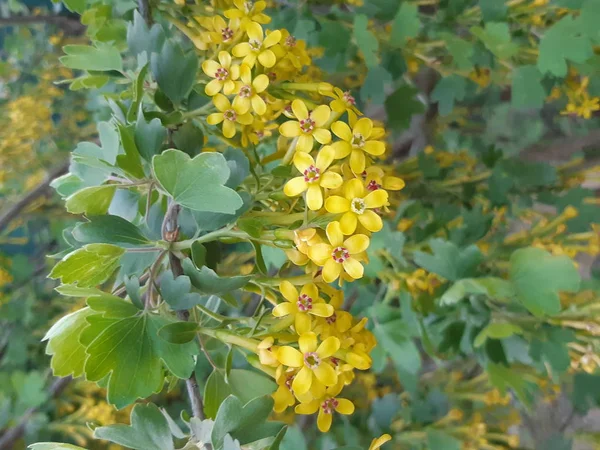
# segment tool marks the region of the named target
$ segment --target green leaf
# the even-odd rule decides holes
[[[165,272],[161,275],[160,282],[160,289],[163,299],[170,305],[173,310],[177,311],[190,309],[206,300],[206,298],[196,293],[190,293],[191,285],[190,277],[183,275],[175,278],[172,272],[170,270]]]
[[[183,124],[172,134],[174,144],[176,148],[186,153],[191,157],[198,155],[204,145],[204,135],[201,129],[194,125],[194,123],[190,121]]]
[[[244,152],[240,149],[229,147],[223,154],[230,169],[230,176],[225,186],[235,189],[250,175],[250,163]]]
[[[205,266],[199,270],[194,266],[192,261],[188,258],[183,261],[183,265],[184,273],[190,278],[191,282],[197,289],[206,294],[217,294],[229,292],[240,288],[246,285],[251,278],[250,276],[244,276],[222,277],[218,276],[213,270]]]
[[[164,152],[160,155],[155,156],[152,161],[154,173],[162,188],[172,196],[175,202],[192,210],[232,214],[243,205],[242,198],[233,190],[224,186],[230,175],[230,170],[224,157],[219,153],[203,153],[192,159],[186,154],[178,150],[171,149]]]
[[[429,429],[426,433],[427,435],[427,446],[428,450],[462,450],[462,442],[455,438],[451,435],[441,431],[433,429]]]
[[[55,279],[60,278],[63,284],[72,284],[76,283],[79,287],[93,287],[106,281],[119,266],[119,261],[125,250],[114,245],[102,244],[89,244],[70,253],[57,263],[49,275],[49,277]]]
[[[441,33],[440,38],[445,41],[448,49],[453,59],[453,63],[459,70],[471,70],[474,65],[472,60],[474,53],[474,47],[472,43],[449,33]]]
[[[193,341],[197,334],[198,328],[198,324],[194,322],[187,322],[179,321],[167,325],[161,328],[158,332],[159,337],[170,343],[177,344],[184,344]]]
[[[369,20],[367,16],[363,14],[357,14],[354,18],[353,35],[356,44],[362,53],[366,64],[369,69],[375,67],[379,64],[378,55],[378,51],[379,45],[377,39],[373,33],[368,30],[368,22]]]
[[[36,450],[87,450],[83,448],[75,445],[62,443],[44,442],[42,443],[37,443],[29,445],[27,449]]]
[[[382,347],[392,360],[397,371],[407,390],[414,390],[409,386],[416,383],[416,378],[421,368],[421,357],[418,349],[412,338],[404,331],[405,325],[402,320],[393,320],[382,325],[378,324],[374,327],[373,332],[378,341],[378,345]]]
[[[477,336],[474,341],[474,346],[479,347],[483,345],[488,338],[493,339],[502,339],[507,338],[515,334],[523,334],[523,329],[518,325],[505,322],[492,322],[485,327]]]
[[[390,38],[390,44],[395,45],[399,47],[403,47],[407,39],[415,37],[418,33],[421,25],[418,14],[418,6],[407,2],[403,2],[400,7],[392,23],[392,26]]]
[[[138,55],[138,54],[146,51],[149,57],[153,53],[158,53],[163,46],[165,39],[164,31],[159,24],[155,24],[149,29],[140,13],[136,10],[134,10],[133,17],[133,21],[128,23],[127,32],[127,46],[130,52],[134,55]]]
[[[166,40],[160,52],[151,54],[151,69],[154,77],[160,88],[169,98],[173,103],[178,104],[187,97],[190,92],[195,81],[196,74],[198,67],[198,58],[195,51],[190,51],[186,56],[179,44],[170,40]]]
[[[499,300],[506,300],[515,296],[511,283],[501,278],[489,277],[480,278],[462,279],[453,284],[439,299],[440,305],[452,305],[457,303],[469,295],[478,294],[487,296],[492,299]]]
[[[119,297],[109,294],[104,293],[102,296],[94,296],[87,299],[88,306],[94,311],[103,313],[103,317],[108,318],[123,318],[132,316],[139,312],[139,310],[137,306]]]
[[[241,400],[234,396],[228,396],[222,403],[217,413],[211,436],[212,443],[216,450],[222,447],[225,436],[229,434],[238,439],[253,428],[264,424],[271,412],[273,405],[273,399],[269,396],[265,396],[256,398],[244,405]]]
[[[439,104],[439,111],[442,116],[450,114],[454,107],[455,102],[458,101],[463,100],[466,94],[467,80],[464,78],[454,74],[440,80],[433,91],[431,97],[433,101],[437,101]]]
[[[86,379],[97,382],[108,376],[108,401],[119,409],[141,398],[146,398],[162,389],[164,378],[163,364],[176,378],[187,379],[191,374],[195,365],[193,357],[197,352],[196,346],[192,343],[182,345],[170,344],[158,336],[158,330],[174,321],[174,319],[145,312],[141,315],[123,318],[111,324],[100,332],[86,349],[89,356],[85,364]]]
[[[117,156],[117,165],[134,178],[139,179],[143,179],[145,175],[142,165],[140,154],[137,149],[132,129],[120,123],[117,125],[122,146],[125,152],[125,153]]]
[[[482,13],[484,22],[488,22],[499,21],[503,20],[506,16],[507,10],[507,6],[504,1],[490,0],[479,0],[480,6]]]
[[[134,136],[135,143],[140,155],[146,160],[151,162],[154,155],[160,154],[163,146],[163,143],[167,136],[167,132],[166,128],[162,126],[160,119],[156,118],[147,123],[141,111],[138,115]]]
[[[141,232],[137,227],[130,222],[118,216],[108,215],[103,216],[94,216],[86,223],[80,223],[76,225],[72,232],[73,236],[76,240],[85,244],[92,243],[98,243],[113,244],[125,247],[130,247],[143,246],[151,243]]]
[[[515,68],[512,77],[512,91],[511,96],[512,106],[519,109],[536,108],[541,108],[545,102],[546,92],[542,84],[542,75],[535,66],[529,65]]]
[[[486,370],[488,373],[490,383],[497,388],[504,394],[510,388],[512,389],[519,400],[527,407],[532,404],[532,396],[527,391],[527,383],[526,381],[519,372],[513,371],[508,367],[501,364],[488,363]]]
[[[417,95],[418,91],[413,87],[406,85],[402,85],[385,100],[385,108],[388,118],[388,123],[389,127],[395,130],[402,130],[408,128],[413,114],[419,114],[424,112],[425,108],[422,102],[417,99]]]
[[[228,383],[225,380],[221,371],[215,369],[210,375],[207,380],[204,391],[204,412],[207,418],[214,419],[222,402],[229,396],[234,393]]]
[[[106,185],[102,186],[88,187],[78,191],[68,197],[65,204],[67,211],[73,214],[102,215],[106,213],[111,203],[116,190],[116,185]]]
[[[112,71],[110,70],[122,71],[123,67],[120,53],[117,48],[105,43],[97,42],[95,47],[84,45],[67,45],[62,48],[67,56],[63,56],[59,58],[60,62],[67,67],[73,69],[96,71]]]
[[[461,250],[453,243],[439,239],[432,239],[429,244],[433,254],[429,254],[421,252],[415,252],[414,259],[417,264],[429,272],[433,272],[451,281],[456,281],[474,274],[476,268],[482,260],[482,254],[476,246],[472,245]]]
[[[95,428],[94,438],[99,439],[107,440],[131,449],[144,450],[174,450],[174,445],[168,422],[156,405],[151,404],[138,404],[133,408],[130,419],[131,425],[118,424]]]
[[[68,10],[80,14],[84,13],[86,5],[86,1],[84,0],[63,0],[64,5],[66,6]]]
[[[566,77],[568,70],[567,61],[578,63],[583,63],[593,55],[593,49],[589,38],[583,34],[579,22],[569,15],[565,15],[561,20],[550,27],[545,33],[540,42],[539,51],[539,56],[537,66],[542,74],[549,73],[558,77]]]
[[[384,87],[392,82],[392,75],[383,67],[379,65],[368,69],[368,72],[360,91],[360,96],[363,101],[370,101],[376,104],[381,104],[386,100],[386,95]]]
[[[561,309],[559,291],[572,292],[578,292],[581,281],[581,277],[572,260],[565,255],[555,256],[542,249],[531,247],[515,251],[511,256],[510,260],[509,277],[518,298],[529,311],[535,315],[540,316],[544,314],[558,314]]]
[[[79,341],[79,337],[84,328],[88,326],[86,318],[95,312],[89,308],[84,308],[63,317],[51,327],[42,340],[43,341],[48,341],[45,354],[52,355],[51,366],[54,375],[60,377],[65,377],[71,375],[74,377],[78,377],[82,375],[86,357],[85,348]]]
[[[512,57],[518,52],[519,46],[516,44],[511,42],[511,34],[508,24],[503,22],[487,22],[484,29],[478,26],[473,27],[470,29],[471,33],[480,39],[487,48],[489,50],[497,57],[503,59],[507,59]]]

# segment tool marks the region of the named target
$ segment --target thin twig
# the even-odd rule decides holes
[[[138,9],[148,27],[151,27],[153,23],[152,14],[152,9],[149,0],[138,0]]]

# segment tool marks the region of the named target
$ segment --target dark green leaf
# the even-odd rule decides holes
[[[85,244],[92,243],[96,243],[113,244],[125,247],[130,247],[143,246],[150,243],[137,227],[130,222],[118,216],[107,215],[105,216],[92,216],[87,223],[79,223],[73,230],[73,237],[78,241]]]
[[[195,81],[196,74],[198,67],[198,58],[195,52],[191,51],[186,56],[179,44],[168,39],[163,45],[162,50],[158,53],[153,53],[151,57],[151,66],[152,72],[160,88],[169,98],[173,103],[178,104],[187,97],[191,90]]]

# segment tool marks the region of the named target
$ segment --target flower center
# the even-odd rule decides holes
[[[250,46],[253,51],[258,51],[260,50],[262,46],[262,42],[258,40],[253,39],[249,41]]]
[[[295,377],[295,375],[291,375],[286,377],[285,385],[291,392],[292,390],[292,384]]]
[[[332,255],[333,260],[339,263],[342,263],[347,260],[350,256],[349,252],[345,247],[339,246],[333,250]]]
[[[259,138],[257,139],[263,139],[265,135],[264,131],[255,131],[255,135]]]
[[[297,304],[298,309],[303,312],[311,310],[313,306],[312,303],[313,303],[313,299],[309,296],[307,294],[303,294],[298,297]]]
[[[328,324],[331,325],[335,323],[337,319],[337,317],[336,313],[333,313],[333,314],[325,319]]]
[[[314,165],[310,165],[303,173],[305,182],[309,183],[313,183],[317,182],[320,178],[320,169],[316,168]]]
[[[274,72],[269,72],[267,75],[272,83],[274,81],[277,79],[277,74]]]
[[[356,105],[356,101],[354,97],[351,95],[349,91],[347,91],[343,93],[343,100],[348,104],[352,105],[352,106]]]
[[[320,365],[321,361],[320,357],[318,356],[316,352],[308,352],[304,354],[304,362],[306,366],[312,369],[316,368]]]
[[[355,213],[361,215],[365,212],[366,207],[365,205],[365,201],[361,198],[354,198],[351,202],[351,210]]]
[[[297,41],[295,37],[291,35],[287,37],[285,41],[285,45],[289,47],[295,47],[297,43]]]
[[[300,120],[299,124],[301,129],[304,133],[308,133],[312,132],[315,126],[315,122],[310,118]]]
[[[240,88],[239,96],[244,98],[248,98],[251,96],[252,92],[252,87],[247,85],[245,85]]]
[[[367,186],[367,190],[369,191],[373,191],[377,190],[381,188],[381,185],[376,182],[375,180],[371,180],[368,184]]]
[[[234,32],[230,27],[226,27],[221,30],[221,32],[223,41],[228,41],[233,38]]]
[[[226,120],[232,121],[236,121],[237,117],[237,116],[236,112],[233,109],[229,109],[231,110],[228,110],[223,113]]]
[[[365,138],[359,133],[357,133],[353,135],[352,141],[351,143],[354,148],[363,148],[365,144]]]
[[[222,81],[226,80],[229,75],[229,71],[223,67],[221,67],[216,70],[215,77],[218,80]]]
[[[325,414],[332,414],[335,410],[339,403],[335,398],[327,398],[321,405],[321,408]]]
[[[339,364],[339,359],[334,357],[330,357],[330,361],[334,367],[337,367]]]

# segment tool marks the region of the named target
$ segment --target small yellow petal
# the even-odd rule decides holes
[[[330,131],[323,128],[316,128],[313,132],[312,134],[314,138],[318,142],[322,144],[327,144],[331,142],[331,133]]]
[[[369,450],[377,450],[383,445],[392,439],[392,438],[389,434],[385,434],[380,437],[373,440],[370,445]]]
[[[380,231],[383,227],[383,223],[381,217],[374,212],[367,209],[363,214],[358,216],[359,221],[368,231],[372,232],[376,232]]]
[[[373,127],[373,122],[368,118],[360,118],[354,125],[353,130],[353,134],[361,134],[367,140],[371,135]]]
[[[213,113],[208,116],[206,120],[209,125],[215,125],[220,123],[224,121],[224,117],[223,113]]]
[[[343,234],[339,222],[333,221],[328,224],[326,228],[326,233],[329,240],[330,244],[334,247],[340,246],[343,242]]]
[[[294,166],[303,174],[310,166],[315,165],[315,161],[310,154],[303,152],[296,152],[293,159]]]
[[[320,105],[313,110],[310,115],[311,119],[315,122],[316,127],[321,128],[326,124],[330,117],[331,113],[331,109],[326,105]]]
[[[280,283],[279,288],[281,293],[288,302],[295,303],[298,299],[298,292],[296,288],[295,288],[293,284],[286,280]]]
[[[292,102],[291,108],[295,116],[298,120],[303,120],[307,119],[309,114],[307,108],[305,104],[302,100],[296,99]]]
[[[332,414],[323,412],[323,409],[320,409],[318,414],[317,423],[319,431],[326,433],[328,432],[331,426],[332,422]]]
[[[278,317],[283,317],[293,313],[297,309],[294,304],[288,302],[284,302],[275,306],[272,311],[273,316]]]
[[[342,265],[336,262],[330,257],[323,266],[322,273],[323,280],[327,283],[331,283],[338,279],[341,273],[342,269]]]
[[[277,61],[276,55],[275,55],[273,51],[272,51],[268,49],[263,51],[258,55],[258,59],[261,65],[262,65],[266,68],[270,68],[274,66]]]
[[[231,56],[228,52],[224,51],[220,51],[222,52],[219,52],[218,57],[220,63],[223,68],[228,69],[229,69],[232,60]]]
[[[365,205],[368,208],[379,208],[388,204],[388,193],[384,190],[378,189],[373,191],[367,195],[364,199]]]
[[[351,142],[353,137],[352,132],[350,128],[346,123],[341,121],[337,121],[331,125],[331,129],[335,135],[344,141]]]
[[[280,30],[276,30],[271,32],[266,36],[266,37],[263,42],[263,45],[265,48],[269,48],[277,44],[281,39],[281,32]]]
[[[350,257],[342,263],[344,269],[347,274],[354,279],[361,279],[364,273],[364,268],[360,262],[354,258]]]
[[[309,315],[305,313],[300,312],[295,315],[295,327],[296,333],[301,334],[305,333],[310,332],[312,323]]]
[[[279,127],[279,132],[282,136],[286,137],[290,137],[290,138],[299,136],[302,132],[298,121],[288,121],[284,123]]]
[[[323,265],[329,259],[331,259],[332,248],[328,244],[323,243],[314,245],[308,248],[308,255],[310,259],[319,265]]]
[[[337,214],[342,213],[349,211],[350,207],[350,201],[344,197],[338,196],[330,196],[325,203],[325,207],[328,212]]]
[[[320,186],[315,184],[309,184],[306,194],[306,203],[309,209],[313,211],[316,211],[322,208],[323,204],[323,194]]]
[[[334,309],[331,305],[324,303],[315,303],[317,304],[313,304],[312,308],[310,311],[310,313],[316,316],[323,317],[329,317],[334,313]]]
[[[258,23],[254,22],[250,22],[246,27],[246,32],[250,40],[255,40],[260,42],[264,41],[263,40],[264,33],[262,28]]]
[[[204,73],[210,77],[214,78],[217,71],[221,66],[215,61],[213,60],[205,60],[202,64],[202,69]]]
[[[243,42],[233,47],[232,52],[233,56],[240,58],[243,57],[247,56],[251,51],[251,47],[249,43],[247,42]]]
[[[359,178],[355,178],[345,183],[344,188],[344,196],[350,201],[356,198],[363,198],[365,191],[363,182]]]
[[[222,94],[218,94],[213,97],[213,102],[218,110],[222,112],[224,112],[230,109],[231,109],[231,104],[227,97]]]
[[[355,408],[353,404],[350,400],[342,398],[336,398],[336,399],[338,403],[336,407],[335,408],[336,412],[341,413],[339,414],[349,415],[353,414],[355,410]]]
[[[302,403],[296,406],[295,409],[295,413],[298,414],[307,415],[314,414],[319,408],[320,403],[318,400],[314,400],[308,403]]]
[[[355,174],[360,174],[364,171],[366,164],[366,159],[363,151],[359,150],[352,150],[350,157],[350,166],[352,170]]]
[[[260,75],[259,75],[252,81],[252,85],[256,93],[261,93],[266,90],[269,84],[269,79],[267,75],[263,74]]]
[[[312,135],[302,133],[299,137],[297,142],[296,149],[299,152],[305,152],[307,153],[312,151],[314,143],[314,139]]]
[[[276,356],[279,362],[284,365],[290,367],[302,367],[304,364],[304,358],[302,354],[296,349],[292,347],[288,346],[283,346],[278,348],[276,352]]]
[[[301,290],[301,295],[306,295],[311,298],[315,301],[318,299],[319,294],[317,286],[313,283],[307,283]]]
[[[341,159],[346,157],[350,154],[352,150],[352,146],[348,142],[344,141],[337,141],[330,145],[334,148],[335,152],[335,159]]]
[[[362,234],[359,234],[352,236],[345,240],[343,244],[348,250],[351,255],[355,255],[364,252],[368,248],[370,241],[368,237]]]
[[[223,125],[223,135],[227,138],[231,138],[235,136],[237,130],[235,124],[235,123],[229,120],[224,120]]]
[[[343,179],[341,175],[337,173],[328,171],[321,175],[319,182],[320,186],[326,189],[336,189],[340,187],[343,183]]]
[[[324,359],[329,357],[339,350],[340,346],[340,342],[338,338],[333,336],[330,336],[322,342],[319,346],[316,351],[320,358]]]
[[[364,151],[372,155],[378,156],[384,154],[386,149],[385,145],[386,144],[380,141],[375,141],[371,140],[366,142],[364,147]]]
[[[304,177],[295,177],[290,180],[285,184],[284,188],[284,192],[286,196],[293,197],[299,195],[308,189],[308,185],[304,179]]]
[[[315,376],[320,382],[326,386],[331,386],[336,384],[338,380],[337,374],[335,370],[329,363],[325,362],[321,362],[318,367],[314,368],[313,372]]]
[[[314,352],[317,348],[317,337],[315,333],[311,332],[306,332],[308,333],[301,334],[298,340],[298,344],[302,353]]]
[[[405,186],[405,181],[400,178],[391,176],[387,176],[383,178],[383,188],[387,190],[391,190],[394,191],[403,189]]]
[[[357,216],[354,212],[348,211],[341,217],[340,222],[340,226],[342,231],[344,235],[349,235],[353,234],[356,230],[358,221]]]
[[[321,172],[325,172],[329,167],[333,161],[335,154],[335,150],[330,146],[324,146],[318,153],[316,158],[315,165]]]
[[[311,370],[306,367],[302,367],[300,371],[296,375],[292,383],[292,388],[294,392],[298,397],[306,393],[310,389],[312,382],[313,378],[313,374]]]

